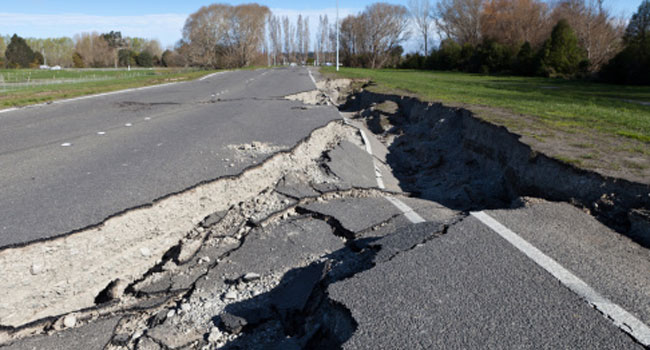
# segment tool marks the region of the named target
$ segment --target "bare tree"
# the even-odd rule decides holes
[[[302,37],[303,46],[302,48],[304,60],[306,61],[308,60],[310,45],[310,36],[309,23],[309,19],[310,18],[306,17],[303,20],[303,30],[302,34],[303,38]]]
[[[259,53],[264,43],[263,39],[266,19],[270,12],[267,7],[253,4],[235,6],[214,4],[200,9],[196,12],[190,15],[185,24],[183,32],[183,40],[189,45],[188,54],[190,63],[194,65],[217,67],[238,67],[250,64]]]
[[[113,62],[112,50],[102,36],[95,32],[91,33],[82,33],[75,36],[75,51],[80,54],[83,59],[85,66],[97,68],[102,67],[109,67]]]
[[[595,71],[599,70],[602,65],[606,63],[620,51],[623,45],[623,41],[624,27],[621,21],[617,21],[604,6],[603,1],[581,0],[560,0],[553,10],[552,19],[554,23],[562,19],[567,20],[570,26],[575,30],[579,40],[580,45],[585,49],[590,65],[590,70]]]
[[[319,18],[319,28],[317,37],[319,50],[319,61],[328,61],[326,56],[326,52],[329,52],[329,44],[328,46],[329,38],[329,26],[328,19],[327,15],[322,16],[324,17]]]
[[[365,25],[367,40],[365,44],[370,57],[370,68],[376,68],[381,67],[388,61],[390,52],[398,46],[409,37],[410,33],[408,30],[408,10],[403,6],[384,3],[374,3],[366,8],[361,16]]]
[[[439,0],[433,14],[436,26],[440,32],[441,40],[443,35],[447,38],[452,39],[461,44],[469,43],[476,46],[481,40],[481,17],[483,5],[483,0]]]
[[[299,14],[297,19],[295,36],[296,40],[297,50],[296,50],[298,58],[299,63],[303,61],[303,23],[302,16],[303,15]]]
[[[485,3],[481,20],[481,36],[492,39],[504,44],[515,46],[528,42],[535,47],[539,47],[550,35],[553,24],[549,19],[549,9],[546,3],[539,0],[489,0]]]
[[[286,16],[285,16],[282,21],[284,32],[284,49],[285,53],[286,61],[290,61],[291,59],[290,57],[292,48],[291,39],[292,41],[291,30],[291,24],[288,17]]]
[[[423,38],[424,55],[428,55],[428,48],[429,34],[432,28],[433,22],[431,15],[431,6],[429,0],[409,0],[408,4],[410,13],[419,32]]]
[[[277,16],[269,16],[268,22],[268,26],[270,45],[270,49],[273,61],[273,65],[277,65],[278,58],[282,53],[281,27],[280,20]]]

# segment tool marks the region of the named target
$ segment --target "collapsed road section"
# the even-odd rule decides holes
[[[134,350],[207,349],[512,348],[639,348],[646,344],[629,330],[618,327],[469,213],[481,209],[512,228],[607,297],[649,324],[650,255],[647,250],[570,204],[523,196],[514,190],[503,194],[504,179],[484,170],[500,168],[464,154],[463,129],[436,126],[460,118],[446,113],[428,125],[411,123],[416,114],[405,117],[396,102],[391,116],[356,95],[348,105],[350,124],[337,121],[315,130],[291,150],[275,151],[267,160],[234,176],[221,178],[112,218],[94,228],[67,236],[0,252],[1,264],[11,274],[1,281],[11,301],[2,300],[0,349],[129,349]],[[345,83],[320,81],[318,90],[289,97],[309,109],[311,104],[332,104],[331,92]],[[262,146],[253,144],[232,146],[241,151]],[[452,141],[457,147],[440,148],[442,140]],[[375,130],[377,119],[387,130]],[[413,213],[422,219],[414,224]]]

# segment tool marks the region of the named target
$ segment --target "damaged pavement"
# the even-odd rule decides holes
[[[649,278],[650,256],[647,250],[572,205],[485,189],[480,200],[471,199],[490,178],[473,172],[470,191],[443,191],[459,174],[445,180],[416,176],[416,160],[402,156],[407,174],[392,171],[396,154],[411,153],[437,177],[436,154],[424,157],[421,150],[390,149],[401,145],[383,131],[372,130],[372,120],[360,124],[358,118],[351,122],[335,121],[317,129],[291,150],[272,149],[270,158],[232,178],[218,179],[195,189],[196,196],[186,197],[174,209],[194,202],[203,203],[201,214],[188,228],[164,240],[163,252],[136,250],[137,254],[156,256],[140,274],[131,271],[129,278],[114,276],[98,288],[91,305],[87,304],[13,327],[0,328],[0,349],[102,349],[159,350],[182,349],[361,349],[506,348],[642,349],[644,345],[617,327],[595,309],[470,214],[470,210],[484,209],[592,284],[605,287],[598,291],[624,306],[646,322],[650,320]],[[297,98],[308,108],[332,103],[321,80],[319,89]],[[234,145],[233,150],[244,151],[261,146]],[[220,205],[206,205],[206,195]],[[544,217],[544,226],[530,217]],[[610,256],[604,265],[597,256]],[[474,171],[481,165],[468,164]],[[227,193],[237,187],[237,195]]]

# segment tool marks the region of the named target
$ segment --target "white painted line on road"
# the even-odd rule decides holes
[[[0,113],[4,113],[14,111],[19,109],[15,107],[11,107],[13,108],[9,108],[0,110]]]
[[[317,87],[317,84],[312,74],[311,70],[307,69],[308,71],[309,76],[316,87]]]
[[[650,328],[644,323],[618,305],[605,298],[583,281],[561,265],[512,231],[497,221],[486,213],[482,212],[473,212],[470,214],[486,225],[519,250],[561,282],[565,286],[585,300],[609,319],[619,328],[630,335],[640,343],[646,347],[650,346]]]
[[[64,147],[69,147],[73,145],[70,143],[62,143],[61,146]]]
[[[123,126],[127,127],[131,127],[132,125],[132,123],[127,123]]]
[[[227,72],[225,71],[221,71],[223,72],[218,72],[207,75],[199,79],[199,81],[202,81],[207,79],[218,75]]]
[[[150,121],[151,119],[151,117],[145,117],[144,120],[146,121]]]
[[[107,133],[103,131],[100,131],[96,133],[99,135],[104,135]]]
[[[406,218],[413,223],[421,223],[426,221],[421,216],[405,203],[398,199],[393,197],[385,196],[384,198],[386,199],[403,212]]]
[[[366,152],[371,156],[373,163],[373,167],[375,171],[375,176],[379,189],[385,189],[385,185],[383,179],[372,150],[370,142],[364,131],[350,123],[348,119],[339,111],[339,113],[345,124],[356,128],[359,132],[364,143]],[[390,202],[401,211],[402,211],[406,218],[413,223],[419,223],[426,222],[417,212],[399,199],[385,195],[384,198]],[[316,88],[318,87],[314,78],[311,72],[311,70],[307,69],[311,79]],[[329,100],[333,103],[333,101]]]

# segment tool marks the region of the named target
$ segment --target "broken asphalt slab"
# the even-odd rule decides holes
[[[84,326],[77,328],[66,330],[50,336],[44,335],[34,337],[17,342],[15,344],[4,346],[0,346],[0,350],[97,350],[102,349],[110,342],[113,335],[113,331],[120,319],[120,316],[106,319],[94,321]]]
[[[371,155],[358,146],[348,141],[342,141],[338,146],[328,153],[329,160],[326,164],[329,170],[333,173],[343,182],[349,184],[353,187],[364,188],[370,188],[377,187],[377,183],[374,164]]]
[[[639,345],[618,329],[608,320],[563,286],[542,269],[475,219],[468,218],[448,229],[448,233],[395,256],[392,260],[379,264],[374,268],[329,286],[328,291],[331,298],[348,308],[359,327],[350,340],[343,345],[344,349],[372,348],[377,349],[445,349],[449,348],[532,349],[541,347],[551,349],[561,348],[584,349],[607,348],[643,349]]]

